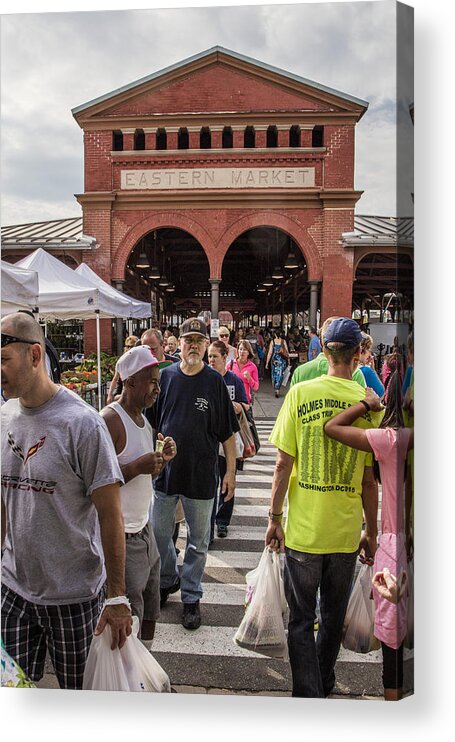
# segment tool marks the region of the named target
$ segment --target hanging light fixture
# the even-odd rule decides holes
[[[289,252],[286,260],[284,266],[285,268],[290,270],[295,269],[299,267],[299,262],[295,255],[295,253],[293,249],[291,249],[291,239],[292,238],[288,237],[289,247]]]
[[[151,265],[150,264],[149,260],[145,251],[144,242],[142,239],[141,251],[137,260],[136,264],[136,268],[142,269],[147,268]]]
[[[172,279],[171,270],[171,259],[169,256],[168,260],[169,264],[169,283],[165,290],[170,293],[175,291],[176,290],[174,285],[171,279]]]
[[[277,264],[274,268],[271,275],[273,279],[278,280],[283,279],[284,275],[283,271],[279,265],[279,259],[278,236],[278,230],[275,231],[276,237],[276,256]]]
[[[158,286],[165,288],[169,285],[169,282],[165,274],[165,263],[164,252],[164,248],[165,247],[161,246],[162,256],[162,266],[163,272],[158,282]]]
[[[266,276],[263,281],[263,286],[268,287],[273,286],[273,280],[270,274],[270,245],[268,245],[267,248],[267,265],[268,271]]]
[[[156,231],[155,229],[153,233],[154,239],[154,261],[149,273],[149,278],[153,280],[158,280],[160,277],[160,272],[156,264]]]
[[[256,289],[257,292],[264,292],[266,291],[266,287],[263,285],[259,285]]]
[[[293,269],[298,268],[298,262],[292,249],[289,253],[285,263],[284,266],[287,269]]]

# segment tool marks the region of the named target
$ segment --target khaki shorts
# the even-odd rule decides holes
[[[127,534],[126,543],[126,555],[125,570],[126,592],[130,602],[133,615],[137,615],[141,625],[143,620],[156,621],[160,614],[160,558],[153,531],[148,522],[145,527],[137,534]]]

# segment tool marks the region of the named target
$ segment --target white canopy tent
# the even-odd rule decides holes
[[[90,283],[100,289],[105,290],[111,297],[127,300],[130,304],[130,311],[129,318],[142,319],[151,317],[151,308],[150,303],[137,300],[121,292],[106,282],[94,271],[85,263],[81,263],[78,267],[75,272],[80,275]]]
[[[22,309],[35,309],[38,305],[39,282],[37,272],[33,270],[27,270],[1,260],[1,316]]]
[[[39,285],[39,295],[38,299],[39,315],[41,319],[96,319],[98,372],[98,406],[101,407],[101,370],[100,347],[100,317],[129,317],[129,302],[109,296],[107,292],[95,287],[75,271],[65,265],[59,260],[42,249],[38,249],[20,261],[16,265],[22,268],[34,270],[38,273]]]

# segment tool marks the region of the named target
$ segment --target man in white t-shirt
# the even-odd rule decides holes
[[[14,313],[3,318],[1,323],[2,383],[8,401],[1,408],[2,430],[2,639],[7,651],[34,682],[43,677],[46,650],[50,655],[60,687],[80,690],[88,652],[94,631],[99,635],[109,623],[112,634],[112,649],[122,647],[131,631],[131,612],[125,595],[124,574],[124,538],[119,486],[123,481],[109,434],[101,417],[74,393],[52,381],[46,372],[44,335],[38,323],[26,314]]]
[[[126,542],[126,555],[125,572],[126,592],[130,601],[133,614],[138,616],[140,624],[140,637],[145,647],[150,648],[160,610],[160,558],[153,531],[149,523],[149,509],[153,491],[152,478],[160,473],[163,467],[176,453],[176,445],[172,438],[158,434],[157,448],[161,451],[154,451],[154,445],[152,428],[141,411],[153,405],[159,393],[159,363],[147,344],[129,350],[118,360],[116,369],[123,383],[122,393],[118,401],[113,402],[101,411],[112,438],[125,483],[120,490]]]

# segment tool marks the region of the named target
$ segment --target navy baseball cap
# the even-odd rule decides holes
[[[207,337],[207,326],[201,319],[197,318],[190,318],[185,320],[180,327],[179,337],[183,337],[191,335],[199,335],[205,338]]]
[[[359,346],[362,341],[362,333],[357,322],[354,320],[347,318],[339,318],[332,321],[324,334],[324,344],[326,347],[331,343],[338,343],[342,344],[347,348],[353,348]]]

